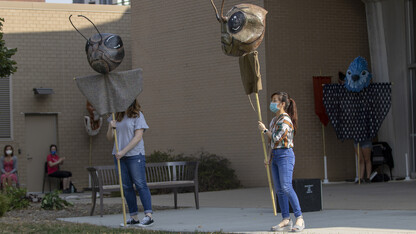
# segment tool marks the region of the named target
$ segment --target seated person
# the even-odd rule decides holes
[[[6,145],[4,148],[4,156],[1,156],[0,161],[1,176],[0,179],[1,183],[5,186],[10,186],[14,184],[15,186],[17,183],[17,158],[13,153],[13,147],[10,145]]]
[[[63,180],[63,193],[70,193],[71,191],[70,186],[72,173],[68,171],[65,171],[59,170],[59,165],[62,165],[65,159],[65,157],[61,157],[61,158],[56,154],[57,150],[57,146],[53,144],[50,147],[50,153],[47,157],[47,165],[48,175],[51,177],[62,178]]]

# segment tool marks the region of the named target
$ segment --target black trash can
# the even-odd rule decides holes
[[[302,212],[307,212],[318,211],[322,210],[322,186],[321,179],[296,179],[292,181],[293,187],[298,197]],[[277,193],[276,196],[276,206],[277,212],[281,212],[278,202]],[[294,213],[292,208],[289,204],[290,208],[290,213]]]

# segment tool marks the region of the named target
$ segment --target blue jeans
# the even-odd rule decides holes
[[[145,156],[141,154],[134,156],[125,156],[120,159],[121,174],[125,199],[129,209],[130,216],[138,215],[138,210],[136,194],[132,184],[134,184],[139,193],[139,196],[144,209],[144,213],[153,213],[152,209],[151,200],[151,196],[150,191],[147,185],[146,179],[145,168]],[[117,175],[118,175],[117,159],[114,157]]]
[[[290,218],[289,209],[289,201],[294,213],[295,217],[301,216],[302,214],[298,198],[293,188],[292,183],[293,171],[295,163],[295,156],[292,148],[282,148],[278,149],[273,149],[272,154],[272,163],[271,167],[275,191],[278,197],[278,201],[282,214],[283,219]]]
[[[359,143],[361,149],[362,148],[372,148],[372,139],[368,139],[361,142],[359,142],[354,141],[354,147],[356,148],[358,144]]]

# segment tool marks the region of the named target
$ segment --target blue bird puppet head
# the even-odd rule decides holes
[[[370,84],[370,81],[372,77],[372,75],[368,70],[368,63],[363,57],[359,56],[355,58],[348,68],[345,79],[345,84],[344,84],[347,90],[354,92],[359,92]]]

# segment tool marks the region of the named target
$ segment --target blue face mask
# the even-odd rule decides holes
[[[54,155],[56,154],[56,151],[51,151],[51,154]]]
[[[278,103],[271,102],[269,107],[270,109],[273,113],[276,113],[281,109],[277,107]]]

